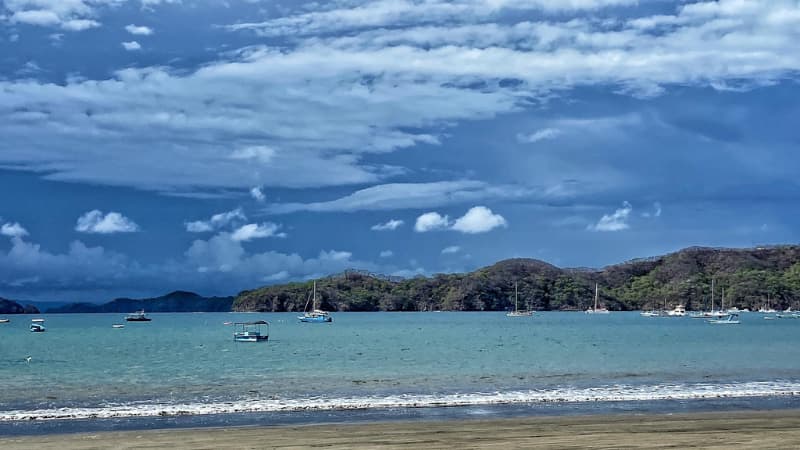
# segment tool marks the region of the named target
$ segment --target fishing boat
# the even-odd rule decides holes
[[[515,307],[514,311],[511,311],[506,314],[506,316],[511,317],[520,317],[531,316],[533,315],[533,311],[525,309],[523,310],[519,310],[518,305],[518,294],[517,283],[515,283]]]
[[[40,322],[32,322],[30,326],[30,331],[33,332],[45,332],[46,330],[45,326]]]
[[[308,301],[307,301],[304,314],[302,316],[298,316],[298,318],[301,322],[312,323],[327,323],[332,322],[332,318],[328,312],[322,310],[316,309],[316,282],[314,282],[313,287],[312,306],[311,310],[308,310]]]
[[[738,324],[740,323],[738,314],[732,313],[733,314],[728,314],[726,318],[722,319],[715,319],[709,320],[706,322],[710,324],[727,325]]]
[[[599,290],[599,286],[596,282],[595,290],[594,307],[590,308],[585,311],[586,314],[609,314],[609,310],[604,307],[598,309]]]
[[[133,313],[128,314],[125,319],[126,321],[133,322],[148,322],[152,320],[148,317],[147,317],[143,309]]]
[[[264,342],[268,340],[269,336],[269,323],[263,320],[248,322],[240,322],[234,323],[236,330],[233,335],[234,341],[239,342]],[[262,326],[266,326],[266,332],[263,334],[261,330]]]

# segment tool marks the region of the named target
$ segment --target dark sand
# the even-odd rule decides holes
[[[371,448],[390,449],[394,448],[457,449],[482,448],[508,449],[549,448],[581,449],[586,448],[662,448],[757,449],[770,448],[779,449],[800,448],[800,410],[781,410],[777,411],[677,414],[671,415],[606,415],[559,417],[534,417],[488,420],[465,420],[422,422],[395,422],[323,425],[156,430],[0,438],[0,449],[57,449],[61,450],[115,448],[227,449],[300,448],[323,447],[327,449]]]

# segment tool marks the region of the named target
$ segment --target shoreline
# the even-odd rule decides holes
[[[800,409],[785,410],[710,412],[669,414],[606,414],[552,417],[533,416],[497,419],[467,419],[276,426],[253,426],[165,430],[123,431],[0,438],[0,449],[40,448],[45,449],[74,450],[88,448],[138,448],[145,447],[186,449],[203,448],[223,449],[305,447],[324,446],[331,448],[526,448],[538,447],[559,448],[649,448],[665,447],[684,448],[783,448],[800,447]]]

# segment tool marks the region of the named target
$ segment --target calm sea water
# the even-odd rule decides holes
[[[648,402],[718,398],[743,399],[800,396],[800,320],[766,320],[758,313],[742,314],[742,325],[721,326],[690,318],[644,318],[635,313],[613,313],[607,316],[555,312],[539,313],[531,318],[508,318],[502,313],[336,313],[332,324],[302,324],[293,313],[236,314],[232,313],[178,314],[152,314],[152,323],[127,323],[124,329],[113,329],[110,324],[123,322],[120,314],[46,315],[47,333],[29,333],[30,316],[12,316],[12,322],[0,325],[0,422],[51,420],[280,412],[290,414],[310,411],[373,410],[399,407],[561,404],[573,408],[598,402]],[[246,321],[261,319],[271,322],[270,339],[267,343],[235,343],[226,321]]]

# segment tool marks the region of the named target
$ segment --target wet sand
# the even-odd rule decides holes
[[[135,431],[0,438],[0,449],[56,449],[63,450],[116,448],[227,449],[304,448],[324,447],[329,449],[372,448],[386,449],[407,448],[443,449],[448,448],[464,449],[475,448],[510,449],[544,448],[575,449],[592,448],[599,449],[646,448],[771,449],[800,448],[800,410],[706,413],[663,415],[603,415],[568,417],[533,417],[487,420],[471,420],[420,422],[399,422],[263,427],[216,428]]]

